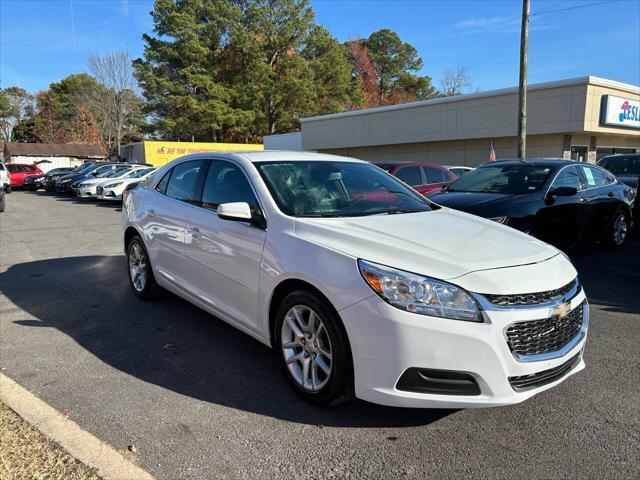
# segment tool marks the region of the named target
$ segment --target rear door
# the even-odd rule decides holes
[[[582,179],[585,189],[583,193],[587,196],[591,211],[590,219],[585,233],[588,238],[597,238],[609,231],[614,211],[623,204],[623,200],[619,197],[621,191],[617,186],[618,184],[614,176],[605,170],[595,166],[585,164],[578,167],[580,171]]]
[[[162,280],[170,282],[179,288],[185,288],[187,274],[187,270],[184,259],[184,245],[186,233],[186,221],[198,198],[201,181],[200,175],[203,169],[204,160],[193,160],[178,164],[163,176],[154,189],[150,189],[145,199],[145,217],[142,222],[146,241],[146,245],[154,271],[159,274]]]
[[[260,268],[266,231],[247,222],[224,220],[219,218],[216,212],[221,203],[247,202],[255,213],[261,209],[251,184],[240,165],[224,160],[211,160],[203,185],[200,206],[191,210],[187,225],[185,243],[185,254],[189,261],[189,273],[188,282],[191,292],[213,308],[230,316],[237,321],[252,329],[257,327],[257,304]]]

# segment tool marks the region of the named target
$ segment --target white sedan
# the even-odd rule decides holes
[[[96,188],[96,198],[101,200],[114,201],[122,201],[122,194],[128,185],[145,180],[151,176],[157,169],[153,166],[148,168],[141,168],[131,173],[126,178],[112,178],[102,182]]]
[[[160,285],[277,350],[284,374],[297,394],[311,403],[328,405],[354,397],[389,406],[460,408],[506,405],[520,402],[557,385],[584,368],[583,353],[587,335],[589,306],[573,265],[561,251],[530,236],[490,220],[435,205],[392,176],[369,163],[349,158],[305,152],[196,153],[176,160],[160,168],[151,180],[123,195],[123,242],[132,292],[141,299],[149,299]]]
[[[148,168],[144,165],[132,165],[132,166],[109,171],[92,178],[85,180],[78,184],[77,191],[77,196],[80,198],[95,198],[98,185],[106,181],[112,181],[115,179],[125,179],[136,173],[141,169]]]

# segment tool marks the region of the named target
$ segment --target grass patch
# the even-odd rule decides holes
[[[0,480],[16,480],[21,479],[46,480],[101,480],[95,470],[84,465],[70,455],[56,443],[50,440],[36,429],[27,423],[8,407],[0,402]]]

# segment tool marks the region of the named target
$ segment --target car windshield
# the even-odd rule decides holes
[[[275,161],[273,162],[260,162],[255,164],[279,207],[285,214],[298,217],[341,217],[418,212],[431,211],[434,207],[427,200],[395,178],[371,164],[356,162],[310,161]]]
[[[73,170],[74,173],[84,173],[89,171],[96,165],[93,163],[84,163]]]
[[[452,192],[479,192],[509,194],[524,194],[538,191],[543,187],[553,168],[548,166],[537,166],[524,164],[494,165],[486,165],[467,173],[450,185],[447,191]]]
[[[154,170],[153,168],[148,168],[146,169],[140,169],[136,170],[128,176],[131,178],[140,178]]]
[[[639,156],[625,157],[607,157],[602,159],[598,164],[600,166],[606,169],[610,172],[617,175],[640,175],[640,154]]]

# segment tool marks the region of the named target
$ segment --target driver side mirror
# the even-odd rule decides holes
[[[545,197],[545,203],[553,203],[554,198],[558,196],[571,196],[576,195],[578,191],[575,187],[565,186],[559,186],[561,187],[551,188]]]
[[[219,218],[224,220],[248,222],[253,226],[263,229],[266,228],[266,222],[263,215],[260,212],[253,214],[251,208],[247,202],[232,202],[218,205],[217,212]]]

